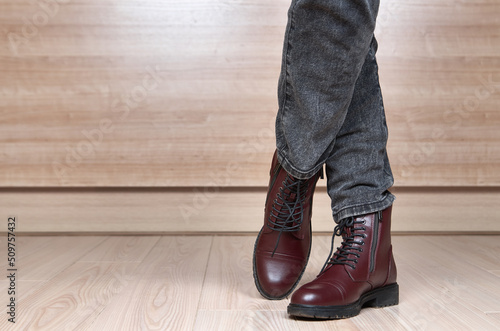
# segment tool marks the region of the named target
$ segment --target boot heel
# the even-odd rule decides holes
[[[366,302],[364,306],[381,308],[382,307],[397,305],[399,302],[399,287],[397,283],[380,288],[376,290],[376,293],[373,293],[372,299]]]

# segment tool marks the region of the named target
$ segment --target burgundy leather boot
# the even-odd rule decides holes
[[[295,179],[284,170],[279,163],[275,152],[272,162],[268,192],[265,207],[264,224],[256,240],[253,257],[253,268],[256,287],[263,296],[269,299],[281,299],[290,294],[300,280],[308,260],[311,246],[311,219],[313,195],[318,178],[322,175],[322,170],[310,179],[304,180]]]
[[[392,252],[390,229],[392,206],[381,212],[343,220],[336,226],[334,235],[342,235],[343,241],[341,245],[325,265],[315,280],[299,288],[292,296],[288,309],[290,315],[302,317],[324,319],[334,319],[350,317],[358,315],[362,307],[384,307],[398,304],[399,298],[398,285],[396,281],[397,272]]]

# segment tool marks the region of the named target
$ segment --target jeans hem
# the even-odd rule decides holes
[[[285,157],[281,156],[280,152],[278,150],[277,157],[278,155],[278,160],[281,165],[284,169],[284,170],[295,178],[297,179],[304,180],[312,178],[323,166],[323,163],[316,165],[312,170],[304,171],[298,169],[291,164]]]
[[[343,208],[337,212],[333,212],[333,217],[335,222],[337,223],[341,220],[346,218],[353,217],[374,213],[378,211],[381,211],[391,206],[395,200],[395,196],[387,190],[387,193],[381,200],[373,202],[358,205],[348,206]]]

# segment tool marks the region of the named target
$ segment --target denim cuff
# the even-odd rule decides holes
[[[364,204],[349,206],[343,208],[336,212],[334,210],[333,217],[335,222],[339,223],[340,220],[351,217],[355,217],[373,213],[384,210],[392,205],[395,200],[395,196],[387,190],[381,200]]]
[[[321,163],[317,165],[312,169],[307,171],[303,171],[296,168],[284,157],[280,154],[279,149],[277,155],[279,162],[286,172],[293,176],[294,178],[302,180],[306,180],[311,178],[323,167],[324,163]]]

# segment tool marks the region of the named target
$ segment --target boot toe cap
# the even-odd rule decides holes
[[[296,291],[294,293],[291,298],[291,303],[301,305],[324,306],[340,305],[345,304],[346,291],[340,283],[309,283],[301,287]]]
[[[258,289],[265,297],[273,299],[278,299],[286,297],[294,288],[298,282],[303,272],[305,262],[290,257],[275,255],[273,257],[269,256],[261,256],[257,255],[255,265],[255,279]]]

